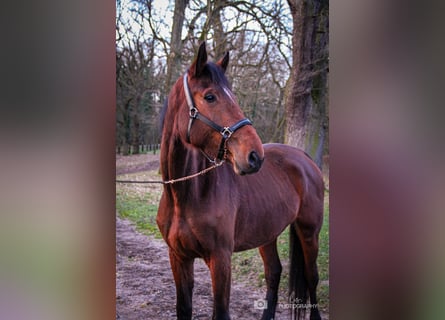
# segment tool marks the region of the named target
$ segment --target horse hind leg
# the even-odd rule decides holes
[[[306,305],[306,301],[302,301],[303,307],[310,309],[310,320],[317,320],[322,319],[319,312],[316,292],[319,279],[317,264],[317,260],[319,247],[319,241],[318,237],[319,233],[319,228],[315,228],[312,226],[306,225],[297,221],[296,225],[294,224],[302,249],[304,260],[304,275],[309,293],[310,305]]]
[[[259,248],[259,251],[263,261],[264,265],[265,275],[267,287],[266,298],[267,305],[264,305],[265,308],[261,319],[264,320],[269,320],[274,319],[275,313],[278,297],[278,291],[281,274],[282,270],[282,266],[278,255],[277,248],[276,240],[266,245]]]

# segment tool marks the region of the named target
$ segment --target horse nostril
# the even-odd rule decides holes
[[[248,159],[250,167],[251,167],[252,171],[257,171],[260,169],[262,162],[262,161],[256,151],[252,151],[249,155]]]

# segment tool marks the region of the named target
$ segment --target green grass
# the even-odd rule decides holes
[[[116,207],[119,215],[134,222],[138,230],[145,234],[154,236],[157,238],[162,238],[156,223],[157,206],[159,202],[161,191],[161,187],[145,188],[138,188],[133,185],[125,186],[118,186],[116,190]],[[319,308],[325,313],[329,313],[329,199],[329,192],[326,190],[325,199],[324,221],[320,234],[320,243],[318,261],[318,265],[320,282],[318,288]],[[233,281],[244,281],[250,285],[260,287],[265,289],[265,279],[262,261],[257,248],[241,252],[234,253],[232,257]],[[287,228],[279,237],[277,241],[278,247],[278,251],[283,267],[283,271],[280,283],[280,298],[284,300],[287,295],[288,281],[289,239],[289,232]],[[150,172],[147,179],[156,179],[157,172]],[[135,179],[135,175],[126,175],[118,177],[124,179]]]
[[[120,217],[127,218],[135,223],[137,229],[143,233],[148,235],[152,235],[158,238],[162,238],[157,226],[156,221],[156,216],[158,207],[155,205],[149,204],[148,199],[141,198],[121,195],[117,195],[116,204],[117,211],[119,212]]]
[[[137,230],[147,235],[151,235],[157,238],[162,238],[156,223],[156,218],[162,187],[159,185],[146,185],[118,184],[116,188],[116,209],[120,217],[128,219],[135,223]],[[159,176],[157,171],[151,171],[142,173],[121,175],[117,178],[125,180],[159,180]]]
[[[320,309],[329,314],[329,193],[327,190],[325,193],[325,200],[324,219],[322,228],[320,232],[319,239],[319,247],[318,266],[320,282],[318,289],[318,294]]]

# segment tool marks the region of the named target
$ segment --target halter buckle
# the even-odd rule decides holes
[[[229,127],[224,127],[221,131],[220,133],[223,137],[225,139],[229,139],[233,133],[232,129]]]

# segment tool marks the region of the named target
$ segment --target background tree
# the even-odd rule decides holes
[[[163,92],[159,84],[165,82],[165,73],[157,57],[161,49],[159,38],[146,36],[145,28],[145,22],[150,21],[150,27],[155,29],[156,22],[152,17],[151,2],[145,0],[141,1],[134,1],[134,7],[126,8],[128,16],[124,17],[122,8],[118,6],[117,15],[116,75],[117,87],[116,98],[117,102],[116,117],[116,140],[122,154],[138,153],[140,145],[154,143],[159,140],[159,126],[158,115],[162,105],[161,97]]]
[[[183,43],[181,38],[185,16],[185,11],[188,4],[190,0],[175,0],[174,12],[172,26],[170,46],[170,52],[167,59],[167,75],[165,85],[166,83],[166,92],[171,88],[179,76],[181,69],[181,63],[182,51]]]
[[[328,89],[327,85],[328,65],[328,12],[329,4],[327,0],[287,0],[289,5],[293,20],[292,53],[293,61],[288,86],[285,106],[286,112],[286,143],[306,150],[314,159],[321,169],[324,155],[328,154],[328,129],[329,125],[328,114]]]

